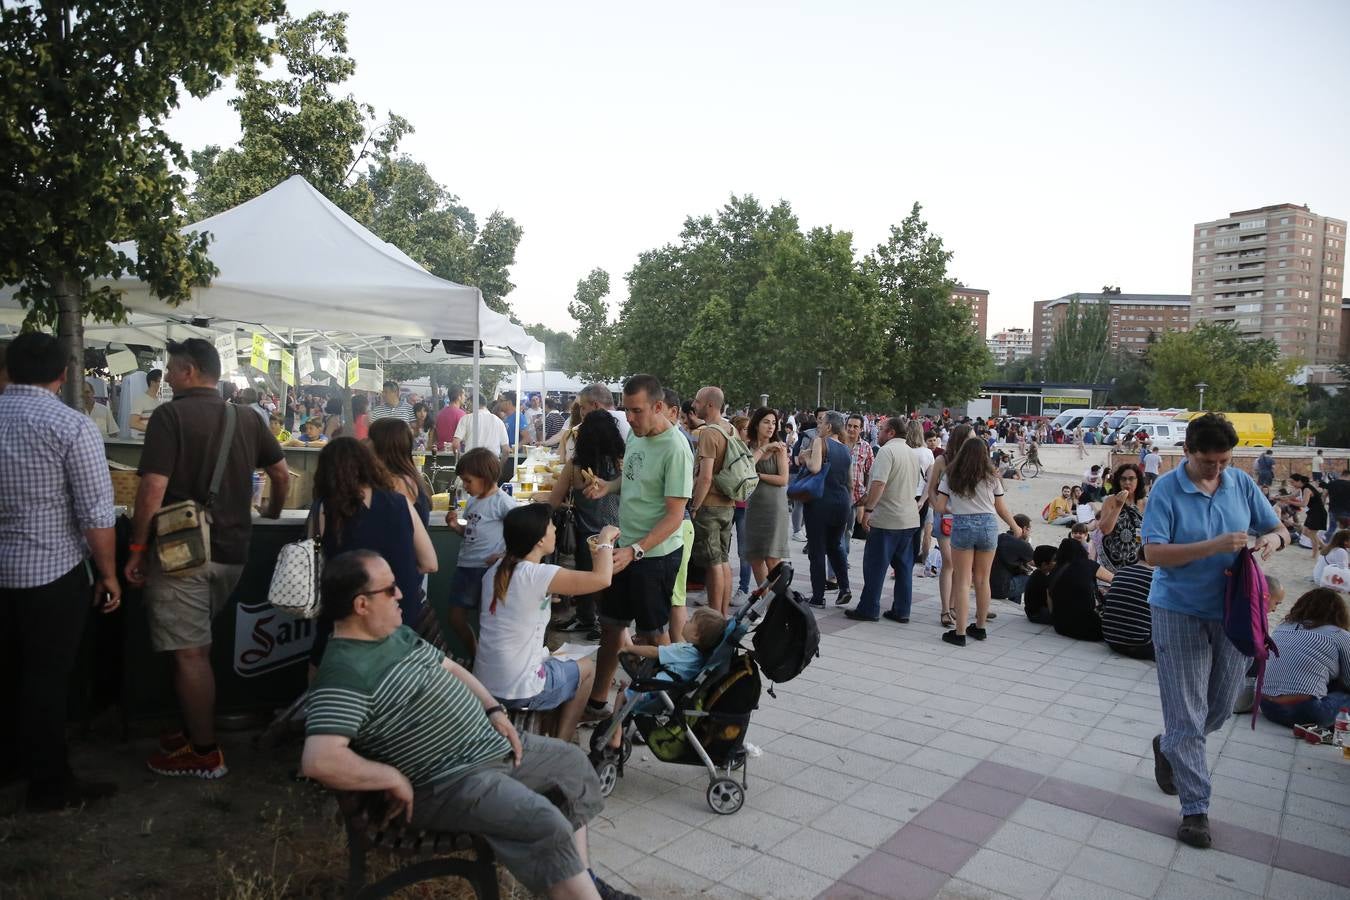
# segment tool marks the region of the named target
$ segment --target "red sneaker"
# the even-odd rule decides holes
[[[154,754],[147,761],[147,765],[150,770],[162,775],[173,776],[188,776],[211,780],[221,778],[227,774],[228,770],[224,762],[222,751],[218,748],[206,754],[195,753],[189,743],[172,752]]]
[[[164,754],[171,754],[187,746],[189,742],[187,736],[182,730],[177,731],[160,733],[158,744],[160,751]]]

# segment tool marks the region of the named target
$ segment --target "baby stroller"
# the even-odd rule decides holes
[[[793,568],[786,562],[778,564],[729,622],[721,643],[711,652],[697,676],[685,681],[656,678],[662,670],[656,660],[646,659],[631,667],[624,659],[625,670],[633,677],[632,690],[651,693],[650,700],[630,702],[615,716],[598,725],[592,738],[590,759],[599,777],[603,796],[610,796],[632,752],[635,734],[640,734],[656,759],[673,764],[704,766],[709,774],[706,802],[716,814],[731,815],[743,806],[748,785],[744,742],[752,711],[757,708],[761,689],[761,668],[772,681],[783,682],[795,677],[818,653],[819,635],[813,615],[801,595],[789,590]],[[623,733],[619,749],[608,747],[616,731]],[[742,645],[748,633],[752,636],[753,650]],[[740,780],[732,776],[739,770]]]

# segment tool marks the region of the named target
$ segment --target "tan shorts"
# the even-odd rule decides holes
[[[212,621],[224,608],[244,569],[244,564],[210,563],[199,572],[183,577],[168,576],[160,572],[151,552],[144,594],[152,648],[158,652],[207,646],[212,643]]]
[[[704,506],[699,509],[694,518],[695,536],[691,556],[691,560],[694,565],[704,568],[728,563],[735,511],[735,506]]]

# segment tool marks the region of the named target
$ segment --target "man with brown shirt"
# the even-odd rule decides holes
[[[725,615],[729,612],[731,596],[731,568],[729,562],[729,551],[734,519],[734,502],[719,491],[713,481],[716,474],[721,470],[732,426],[723,418],[724,393],[719,387],[706,386],[697,393],[694,402],[694,413],[705,423],[695,431],[697,442],[693,494],[690,504],[695,534],[690,562],[705,569],[705,584],[709,607]]]
[[[226,421],[226,404],[217,387],[222,365],[214,345],[198,338],[168,345],[167,377],[175,395],[172,401],[157,408],[149,419],[139,469],[141,478],[135,505],[130,557],[123,571],[128,582],[143,586],[152,648],[173,653],[175,685],[186,731],[160,737],[160,750],[146,762],[155,773],[215,779],[227,773],[214,733],[215,683],[210,661],[212,619],[224,608],[245,566],[251,527],[252,475],[256,468],[265,468],[271,481],[271,503],[264,516],[279,518],[290,476],[279,444],[259,418],[245,409],[236,409],[234,430],[219,489],[210,511],[210,562],[202,569],[187,575],[167,575],[160,570],[150,544],[152,519],[162,506],[192,499],[205,505]]]

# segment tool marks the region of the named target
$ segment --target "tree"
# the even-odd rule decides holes
[[[1111,355],[1109,344],[1110,324],[1109,308],[1105,302],[1084,303],[1077,295],[1072,295],[1068,302],[1065,316],[1055,329],[1044,362],[1045,379],[1052,382],[1077,383],[1098,383]],[[1102,293],[1108,293],[1112,290],[1106,287]]]
[[[574,371],[572,362],[575,352],[574,346],[576,339],[571,333],[553,330],[542,324],[532,324],[523,327],[527,333],[544,344],[546,362],[550,366],[570,374]]]
[[[347,54],[346,14],[316,11],[300,19],[284,16],[277,27],[277,48],[285,61],[288,77],[268,79],[261,70],[250,68],[237,77],[237,94],[229,103],[239,114],[242,134],[238,147],[223,149],[213,145],[191,154],[191,166],[197,177],[192,194],[192,214],[199,218],[222,212],[265,192],[296,173],[301,175],[330,200],[363,224],[369,224],[374,200],[368,182],[352,178],[358,166],[372,156],[393,154],[401,138],[412,131],[410,123],[391,113],[386,123],[376,126],[375,108],[348,95],[336,96],[333,89],[351,78],[357,64]]]
[[[577,324],[575,338],[570,354],[564,361],[563,369],[569,375],[593,381],[609,381],[624,374],[615,366],[613,339],[613,327],[609,320],[609,312],[605,297],[610,293],[610,276],[604,269],[595,268],[584,278],[578,281],[574,298],[568,305],[568,311]]]
[[[1344,386],[1350,383],[1350,361],[1344,360],[1334,367],[1342,387],[1333,394],[1321,386],[1309,386],[1309,395],[1316,394],[1306,408],[1306,415],[1309,421],[1309,430],[1316,435],[1318,446],[1335,447],[1350,446],[1350,391]]]
[[[78,409],[83,370],[83,316],[120,321],[126,314],[116,294],[109,289],[91,290],[90,280],[133,274],[169,303],[180,303],[216,272],[206,255],[209,235],[182,236],[185,182],[180,172],[188,164],[181,147],[164,133],[163,121],[178,104],[180,91],[202,98],[220,86],[222,77],[267,57],[271,46],[259,28],[279,19],[280,0],[227,0],[198,6],[188,13],[143,0],[109,3],[48,0],[0,8],[0,118],[5,135],[5,160],[0,177],[0,282],[19,285],[17,297],[28,312],[27,325],[49,327],[55,322],[69,362],[65,401]],[[112,248],[109,242],[135,240],[136,258]]]
[[[931,402],[958,403],[975,396],[994,366],[983,337],[975,332],[969,308],[951,301],[955,283],[947,277],[947,266],[953,254],[944,248],[941,237],[930,233],[917,201],[900,225],[891,227],[888,239],[864,261],[864,271],[875,280],[881,303],[884,344],[882,351],[890,391],[903,411]]]
[[[489,308],[509,315],[505,297],[514,287],[508,277],[522,233],[520,226],[506,214],[495,210],[483,224],[419,162],[397,152],[401,139],[414,131],[410,122],[390,112],[382,125],[373,106],[337,91],[355,73],[356,61],[347,55],[346,13],[315,12],[300,19],[286,18],[278,28],[278,49],[286,61],[287,77],[268,79],[259,71],[248,71],[238,78],[239,95],[229,102],[240,116],[241,140],[235,148],[209,146],[192,154],[191,163],[196,176],[190,211],[199,218],[235,207],[298,173],[342,209],[381,238],[395,245],[436,276],[479,287]]]
[[[1151,401],[1158,406],[1194,407],[1198,401],[1198,383],[1206,382],[1205,405],[1208,409],[1239,412],[1268,411],[1287,429],[1299,408],[1301,389],[1290,380],[1299,367],[1297,361],[1282,359],[1275,341],[1267,339],[1246,339],[1230,324],[1200,323],[1189,332],[1166,332],[1148,351],[1148,390]]]

